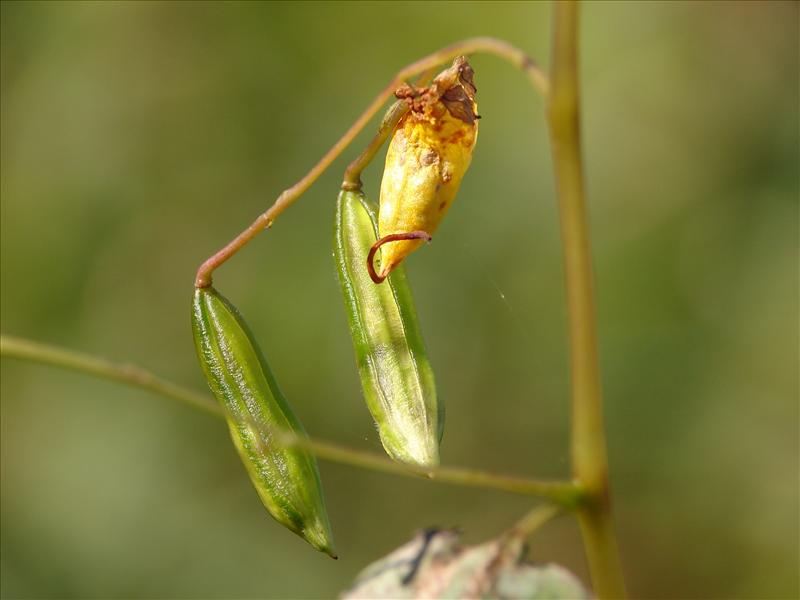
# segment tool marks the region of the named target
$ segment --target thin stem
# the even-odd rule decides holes
[[[509,529],[497,538],[496,555],[492,564],[496,566],[504,564],[516,564],[521,560],[526,552],[526,540],[538,529],[561,512],[563,508],[551,503],[545,503],[535,507]]]
[[[554,4],[554,29],[551,76],[552,88],[548,106],[548,116],[557,191],[559,200],[569,322],[572,396],[572,430],[571,449],[573,477],[586,494],[586,502],[577,510],[595,592],[600,599],[625,597],[625,589],[612,521],[609,490],[607,454],[603,422],[601,389],[598,358],[593,279],[584,185],[580,134],[577,33],[578,21],[578,4],[572,0],[557,0]]]
[[[460,55],[483,52],[495,55],[522,69],[533,85],[543,96],[547,96],[549,86],[547,78],[535,62],[521,50],[502,40],[489,37],[478,37],[465,40],[439,50],[401,69],[346,132],[307,174],[295,184],[281,193],[272,205],[249,226],[224,247],[205,261],[198,269],[195,281],[195,287],[206,287],[211,285],[213,271],[226,261],[264,229],[270,227],[278,216],[301,196],[345,149],[393,94],[394,90],[407,80],[417,75],[428,72]]]
[[[63,368],[137,387],[174,400],[218,417],[224,417],[223,412],[218,403],[208,396],[188,390],[161,378],[138,366],[126,363],[115,363],[102,358],[5,334],[0,334],[0,356],[19,359]]]
[[[579,504],[580,492],[572,483],[559,481],[545,481],[497,474],[459,467],[422,467],[395,462],[380,455],[366,452],[319,440],[306,440],[280,432],[284,444],[301,446],[307,448],[320,458],[335,462],[396,475],[425,478],[435,481],[463,486],[498,490],[518,494],[546,498],[559,505],[570,508]]]
[[[373,159],[385,141],[394,130],[400,120],[409,110],[408,103],[401,101],[397,101],[387,111],[376,134],[367,147],[346,169],[343,180],[342,189],[349,190],[360,190],[362,186],[360,176],[364,169]]]
[[[571,482],[545,481],[497,474],[455,467],[420,468],[395,462],[383,456],[320,440],[303,439],[281,431],[277,433],[285,444],[306,447],[320,458],[329,461],[385,473],[410,477],[423,477],[439,482],[471,487],[476,487],[545,498],[566,507],[576,506],[580,500],[580,491]],[[110,380],[153,392],[220,418],[226,417],[220,406],[210,397],[188,390],[161,378],[138,366],[113,362],[97,357],[62,348],[2,334],[0,338],[0,355],[59,367]]]
[[[361,190],[361,174],[378,152],[383,144],[403,117],[408,111],[408,104],[399,100],[391,105],[384,116],[378,131],[364,150],[356,159],[347,166],[342,183],[342,190]]]
[[[386,112],[377,132],[365,150],[354,160],[348,166],[345,172],[341,189],[346,190],[361,190],[362,186],[361,177],[362,172],[371,162],[386,140],[394,130],[399,122],[409,110],[408,104],[403,101],[396,101]],[[421,87],[427,85],[437,72],[435,67],[422,73],[417,80],[416,86]]]
[[[538,505],[532,509],[517,522],[506,534],[510,537],[515,537],[523,540],[529,537],[542,526],[549,521],[557,516],[563,511],[563,507],[550,503]]]

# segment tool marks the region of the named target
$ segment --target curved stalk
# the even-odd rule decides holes
[[[264,229],[271,227],[275,219],[301,196],[345,149],[393,94],[394,90],[410,78],[426,73],[462,54],[481,52],[495,55],[522,69],[535,88],[546,98],[549,87],[547,78],[535,62],[521,50],[502,40],[488,37],[478,37],[465,40],[439,50],[401,69],[346,132],[310,171],[296,183],[282,192],[273,204],[250,225],[224,247],[206,260],[198,269],[195,279],[195,287],[206,287],[211,285],[213,271],[226,261]]]
[[[577,42],[578,6],[574,0],[559,0],[554,3],[554,29],[551,72],[552,88],[547,109],[560,214],[568,311],[572,393],[572,428],[571,449],[573,478],[586,494],[586,501],[577,510],[595,592],[600,599],[625,598],[625,588],[612,520],[598,355],[592,268],[583,175],[579,113],[578,58]]]

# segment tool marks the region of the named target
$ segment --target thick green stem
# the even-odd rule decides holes
[[[586,494],[586,503],[577,510],[595,592],[600,599],[625,597],[624,584],[611,515],[606,444],[604,433],[601,386],[598,359],[593,278],[580,139],[577,29],[578,25],[578,4],[572,0],[557,0],[554,4],[554,23],[551,80],[548,114],[557,192],[559,200],[569,322],[572,400],[572,429],[571,450],[573,477]]]
[[[322,459],[355,467],[391,474],[414,477],[422,476],[431,480],[457,485],[498,490],[513,493],[546,498],[552,502],[568,508],[580,504],[580,490],[570,482],[537,480],[513,476],[509,476],[455,467],[419,468],[394,462],[383,456],[320,440],[302,439],[282,431],[275,433],[283,438],[285,444],[305,446]],[[0,335],[0,355],[55,366],[137,387],[180,402],[219,418],[224,418],[224,413],[220,406],[210,397],[181,387],[163,379],[136,365],[114,363],[101,358],[61,348],[7,335]]]

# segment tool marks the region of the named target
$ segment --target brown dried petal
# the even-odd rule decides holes
[[[469,97],[473,99],[477,91],[477,89],[474,83],[474,71],[469,63],[465,59],[459,70],[459,81],[466,90]]]
[[[441,101],[446,107],[452,116],[461,120],[469,124],[473,124],[477,116],[473,110],[473,103],[467,92],[462,86],[456,86],[447,90],[441,97]]]

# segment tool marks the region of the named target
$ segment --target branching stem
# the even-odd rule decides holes
[[[509,476],[456,467],[420,468],[395,462],[381,455],[354,449],[322,440],[303,439],[282,431],[276,432],[286,445],[297,445],[306,447],[321,459],[356,467],[390,474],[414,477],[421,476],[434,481],[464,486],[498,490],[513,493],[545,498],[565,508],[574,508],[580,501],[580,490],[570,482],[537,480],[513,476]],[[115,363],[102,358],[3,334],[0,338],[0,355],[64,368],[97,377],[108,379],[149,391],[180,402],[219,418],[225,416],[220,406],[210,397],[181,387],[163,379],[136,365]]]
[[[468,39],[439,50],[401,69],[338,141],[302,179],[282,192],[271,206],[233,240],[207,260],[198,269],[194,286],[210,286],[212,273],[265,228],[302,195],[358,135],[399,86],[417,75],[430,79],[435,69],[459,55],[482,52],[496,55],[523,70],[533,85],[548,101],[547,110],[560,211],[568,309],[572,392],[572,428],[571,451],[574,483],[542,481],[452,467],[425,469],[396,463],[384,457],[319,440],[305,440],[281,432],[285,443],[306,446],[320,458],[365,469],[406,476],[423,476],[440,482],[493,489],[545,498],[551,503],[536,508],[509,532],[523,536],[557,514],[561,508],[574,509],[580,522],[595,593],[600,599],[625,598],[625,589],[612,520],[597,348],[595,308],[580,137],[577,38],[578,8],[574,0],[555,0],[552,63],[552,92],[550,81],[529,56],[503,40],[486,37]],[[1,336],[0,349],[2,355],[63,367],[145,389],[223,418],[222,409],[209,397],[182,388],[133,365],[113,363],[99,358],[8,336]],[[375,138],[346,171],[342,189],[360,189],[360,175],[407,110],[403,103],[395,103],[387,112]]]

